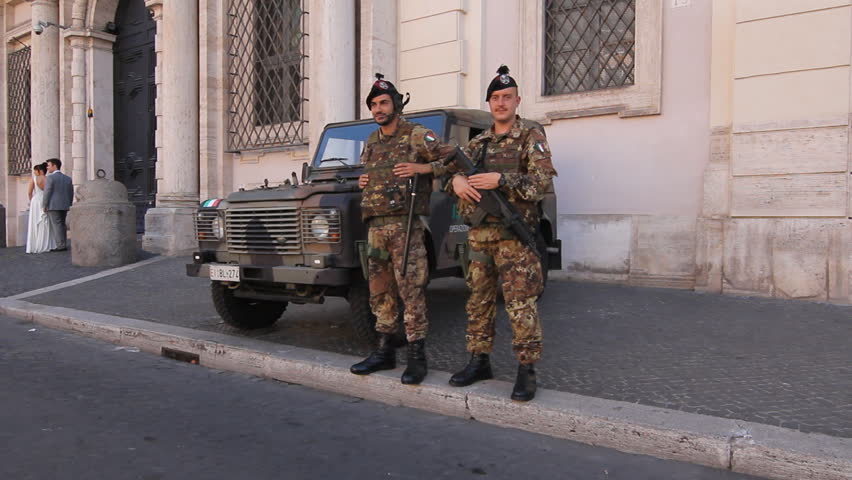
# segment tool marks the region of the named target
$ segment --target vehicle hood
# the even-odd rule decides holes
[[[360,192],[356,182],[350,182],[344,183],[334,182],[330,182],[303,184],[298,186],[284,186],[246,191],[239,191],[231,193],[226,200],[231,203],[265,201],[303,200],[315,194]]]

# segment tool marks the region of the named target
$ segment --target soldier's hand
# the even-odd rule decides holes
[[[399,163],[394,166],[393,173],[397,176],[403,178],[408,178],[412,177],[416,174],[427,174],[432,173],[432,168],[430,164],[408,163]]]
[[[359,188],[364,189],[367,185],[369,181],[369,175],[367,174],[361,174],[359,177],[358,182]]]
[[[487,172],[489,173],[476,174],[469,177],[469,184],[473,187],[480,190],[492,190],[498,187],[501,174],[497,172]]]
[[[464,199],[472,203],[478,203],[481,199],[481,194],[469,184],[467,177],[460,175],[453,176],[452,182],[453,190],[459,198]]]

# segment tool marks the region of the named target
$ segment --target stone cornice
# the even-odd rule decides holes
[[[26,22],[15,27],[11,29],[7,30],[5,37],[6,42],[13,42],[12,38],[19,39],[31,35],[32,31],[32,26],[30,22]]]
[[[84,30],[68,30],[63,33],[64,37],[72,46],[83,47],[89,47],[103,49],[111,49],[116,40],[117,36],[105,32],[95,31],[89,29]]]

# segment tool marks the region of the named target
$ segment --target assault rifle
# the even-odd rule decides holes
[[[475,211],[469,219],[472,227],[479,226],[488,215],[499,218],[502,225],[516,236],[519,241],[529,247],[531,251],[541,259],[547,253],[541,251],[538,246],[536,233],[532,231],[516,208],[510,203],[502,191],[494,189],[478,191],[482,196]],[[451,161],[455,162],[466,176],[482,173],[486,173],[482,166],[487,148],[487,140],[483,145],[477,163],[473,163],[457,145]]]

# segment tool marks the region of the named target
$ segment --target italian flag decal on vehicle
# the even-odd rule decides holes
[[[201,203],[201,207],[204,208],[215,208],[219,205],[222,200],[223,199],[210,199]]]

